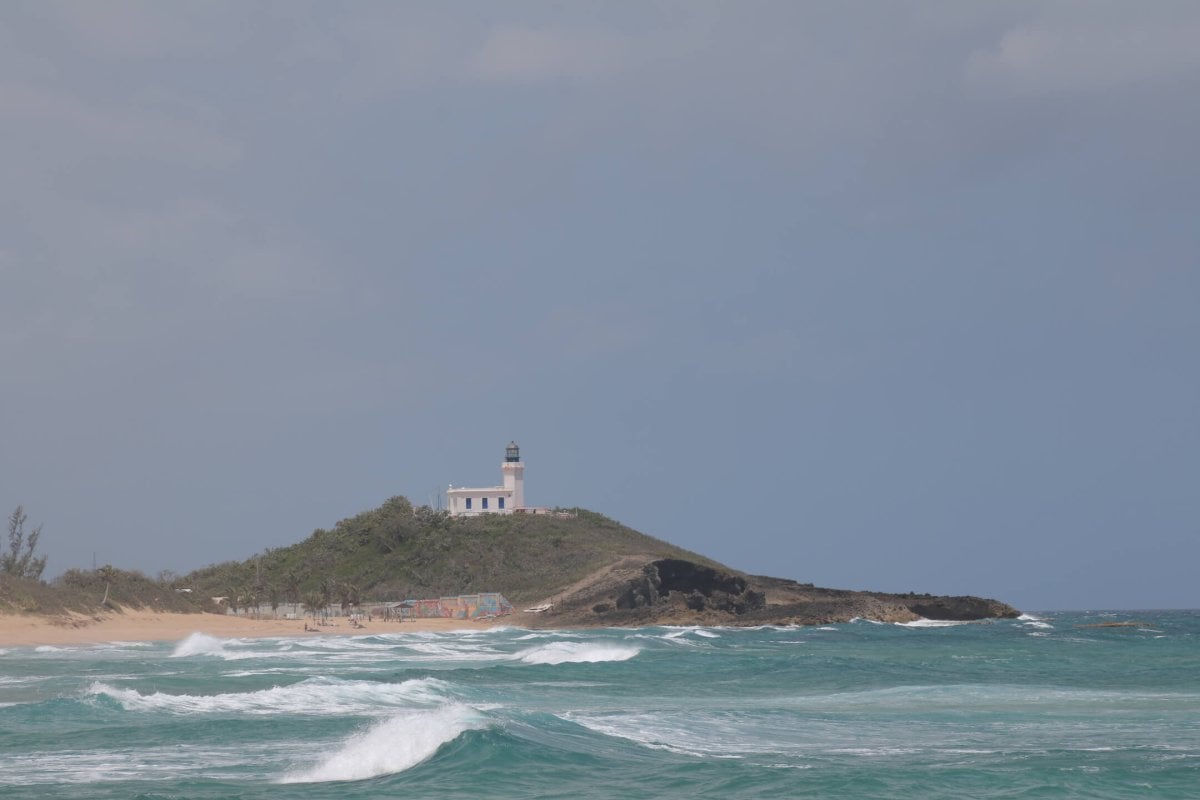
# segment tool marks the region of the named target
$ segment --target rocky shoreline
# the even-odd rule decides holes
[[[564,592],[510,618],[510,623],[535,628],[612,626],[631,627],[662,624],[675,625],[815,625],[845,622],[858,618],[887,622],[909,622],[921,619],[967,621],[1018,617],[1020,611],[998,600],[969,596],[939,596],[927,594],[902,594],[822,588],[785,579],[737,574],[681,559],[628,557]]]

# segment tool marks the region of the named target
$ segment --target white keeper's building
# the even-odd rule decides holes
[[[447,505],[450,516],[472,516],[485,514],[537,513],[545,509],[526,508],[524,500],[524,466],[520,458],[519,448],[515,442],[510,442],[505,451],[505,459],[501,466],[503,485],[483,488],[456,488],[451,485],[447,491]]]

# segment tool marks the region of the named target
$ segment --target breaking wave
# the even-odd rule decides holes
[[[432,757],[440,747],[469,730],[487,728],[486,719],[475,710],[463,705],[451,704],[437,709],[397,713],[348,738],[338,750],[325,758],[313,768],[290,773],[277,781],[282,784],[362,780],[405,771]]]
[[[640,652],[640,648],[621,645],[569,642],[555,642],[524,650],[516,654],[515,658],[525,663],[532,664],[592,663],[625,661],[634,657]]]
[[[921,618],[921,619],[905,622],[893,623],[899,626],[914,628],[930,628],[953,627],[970,623],[964,621],[944,620],[936,620]]]
[[[116,701],[127,711],[160,711],[175,714],[208,714],[219,713],[261,715],[292,714],[299,715],[376,715],[400,708],[443,703],[450,694],[450,684],[434,678],[424,678],[392,683],[324,678],[312,678],[290,685],[250,692],[207,695],[172,694],[157,692],[147,694],[102,683],[94,683],[87,693],[94,697],[106,696]]]
[[[171,655],[172,658],[178,658],[202,655],[225,657],[231,655],[226,651],[224,640],[205,634],[197,632],[190,635],[176,645]]]

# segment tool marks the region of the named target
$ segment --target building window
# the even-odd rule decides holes
[[[482,498],[482,503],[481,508],[485,510],[488,508],[488,500],[487,496]]]
[[[504,509],[505,507],[505,499],[504,497],[500,497],[499,499],[498,497],[498,508],[500,509]]]
[[[465,507],[467,510],[471,510],[472,506],[472,498],[468,497],[466,498],[465,499]]]

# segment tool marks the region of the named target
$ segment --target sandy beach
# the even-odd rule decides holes
[[[219,637],[249,638],[284,636],[320,636],[431,631],[478,630],[499,623],[446,619],[425,619],[405,622],[373,620],[356,629],[347,618],[335,618],[330,625],[313,626],[310,620],[282,619],[255,619],[212,614],[181,614],[131,610],[126,612],[92,616],[76,615],[50,617],[31,615],[0,615],[0,646],[79,645],[121,641],[179,641],[196,632]]]

